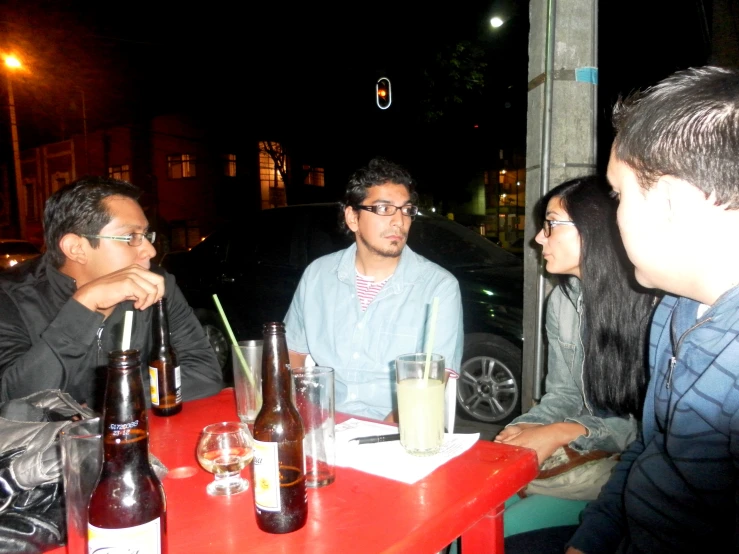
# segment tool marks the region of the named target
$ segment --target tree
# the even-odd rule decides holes
[[[281,143],[274,141],[260,141],[259,146],[260,150],[268,154],[272,160],[275,168],[281,178],[283,183],[287,184],[289,183],[288,174],[288,158],[286,152]]]
[[[475,98],[481,97],[485,82],[484,72],[487,65],[484,48],[467,40],[450,45],[446,45],[441,48],[423,70],[422,119],[429,124],[439,121],[450,112]]]

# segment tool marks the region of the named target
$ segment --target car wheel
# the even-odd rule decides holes
[[[197,311],[196,315],[201,324],[208,339],[215,353],[219,365],[225,378],[230,371],[225,371],[229,368],[230,352],[230,345],[225,333],[213,314],[203,311]]]
[[[521,362],[521,351],[508,341],[495,336],[483,334],[473,334],[465,337],[464,355],[457,387],[458,412],[483,422],[504,424],[520,414]]]

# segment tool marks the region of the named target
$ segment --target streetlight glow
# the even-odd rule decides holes
[[[490,23],[493,28],[497,28],[501,27],[504,23],[503,19],[497,16],[496,16],[492,18],[491,17]]]
[[[8,55],[4,56],[4,61],[7,67],[8,67],[12,69],[18,69],[22,67],[22,65],[20,61],[15,56],[11,55]]]

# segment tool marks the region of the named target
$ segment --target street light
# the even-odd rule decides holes
[[[22,66],[20,62],[15,56],[10,55],[5,57],[5,62],[7,66],[13,69],[20,69]]]
[[[492,18],[491,17],[490,23],[493,28],[498,28],[502,26],[505,23],[503,19],[497,16],[496,16]]]
[[[7,68],[8,102],[9,106],[14,164],[19,223],[20,238],[26,239],[26,206],[25,191],[23,190],[18,136],[14,98],[11,75],[11,71],[22,69],[22,64],[14,55],[4,55],[4,61]]]

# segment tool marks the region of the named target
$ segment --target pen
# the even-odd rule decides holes
[[[363,437],[359,437],[351,439],[350,438],[350,442],[356,440],[359,445],[364,444],[376,443],[383,442],[399,440],[401,436],[398,434],[394,434],[390,435],[384,435]]]

